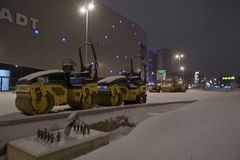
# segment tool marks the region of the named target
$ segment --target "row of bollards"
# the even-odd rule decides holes
[[[48,142],[53,143],[55,139],[58,143],[61,139],[61,133],[59,132],[57,132],[56,136],[45,128],[44,130],[38,129],[37,132],[37,138]]]
[[[74,129],[72,130],[82,133],[82,135],[89,134],[90,134],[90,126],[89,126],[85,124],[81,124],[81,126],[78,122],[78,124],[74,124],[72,128]]]

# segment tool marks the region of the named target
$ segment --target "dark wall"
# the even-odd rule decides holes
[[[62,61],[67,58],[73,58],[77,64],[79,63],[78,50],[79,45],[85,41],[85,15],[81,15],[78,11],[79,6],[83,5],[83,1],[71,0],[37,0],[1,0],[0,5],[0,9],[5,8],[9,10],[13,20],[12,23],[5,19],[0,19],[0,63],[4,63],[41,69],[60,69]],[[96,3],[95,10],[89,13],[89,38],[96,46],[97,55],[99,62],[99,72],[102,77],[109,75],[111,69],[113,72],[112,74],[116,74],[121,70],[127,68],[130,63],[128,58],[132,55],[139,54],[139,42],[147,44],[147,38],[145,33],[139,26],[135,25],[129,20],[119,14],[101,3]],[[16,24],[16,13],[18,12],[27,17],[29,23],[25,26]],[[39,34],[35,34],[31,24],[30,17],[40,20],[37,26]],[[66,42],[61,42],[61,38],[66,38]],[[111,25],[116,25],[114,30]],[[107,35],[108,39],[105,39],[105,35]],[[123,23],[119,23],[121,19]],[[137,35],[133,35],[136,31]],[[116,56],[120,56],[117,60]],[[90,58],[88,62],[91,62]]]

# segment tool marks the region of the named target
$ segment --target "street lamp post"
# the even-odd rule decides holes
[[[180,70],[182,70],[181,67],[182,69],[181,64],[181,59],[185,58],[184,57],[184,54],[177,54],[176,53],[175,58],[178,59],[178,66]],[[184,71],[184,66],[183,69]],[[180,77],[180,72],[179,75]]]
[[[178,58],[179,66],[180,68],[181,63],[181,59],[185,57],[184,56],[183,54],[176,54],[175,58],[176,57],[177,60]]]
[[[184,80],[184,74],[185,68],[186,67],[182,66],[180,67],[180,71],[182,71],[182,77]]]
[[[85,42],[88,43],[88,31],[89,23],[88,25],[89,19],[89,11],[93,10],[94,9],[94,5],[92,1],[85,4],[85,5],[80,8],[80,10],[81,14],[85,14],[86,16],[86,29],[85,38]],[[87,58],[88,50],[88,45],[85,45],[85,60],[87,65],[88,56]]]

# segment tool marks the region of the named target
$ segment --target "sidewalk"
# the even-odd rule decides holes
[[[157,160],[161,159],[166,160],[239,160],[240,142],[239,136],[240,134],[240,117],[239,119],[240,111],[240,93],[236,92],[231,93],[226,93],[223,95],[209,99],[200,100],[199,102],[193,103],[181,109],[152,117],[139,124],[130,134],[117,141],[79,158],[78,160],[102,159],[107,160],[131,160],[135,159],[140,160]]]

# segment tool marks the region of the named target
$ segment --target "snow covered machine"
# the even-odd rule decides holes
[[[146,91],[147,90],[146,83],[146,68],[145,61],[143,56],[140,56],[141,64],[141,66],[143,66],[144,73],[144,77],[145,78],[141,77],[141,71],[138,73],[133,71],[133,56],[131,59],[131,70],[132,71],[123,73],[123,75],[119,76],[114,76],[108,77],[99,81],[98,82],[98,105],[108,106],[112,106],[121,105],[123,101],[125,105],[126,104],[133,104],[146,103],[147,96]]]
[[[51,70],[43,71],[31,74],[18,80],[16,88],[16,97],[15,104],[18,109],[24,113],[32,115],[37,114],[42,114],[50,112],[54,106],[60,105],[64,105],[68,104],[70,107],[78,109],[87,109],[91,108],[96,104],[97,100],[97,91],[98,93],[97,84],[98,77],[97,68],[97,61],[95,51],[93,45],[89,43],[82,44],[79,49],[80,65],[80,72],[74,72],[75,64],[73,60],[69,59],[64,61],[62,66],[63,70]],[[82,61],[82,55],[81,50],[84,45],[89,45],[92,50],[93,56],[94,71],[92,71],[92,64],[85,66]]]

